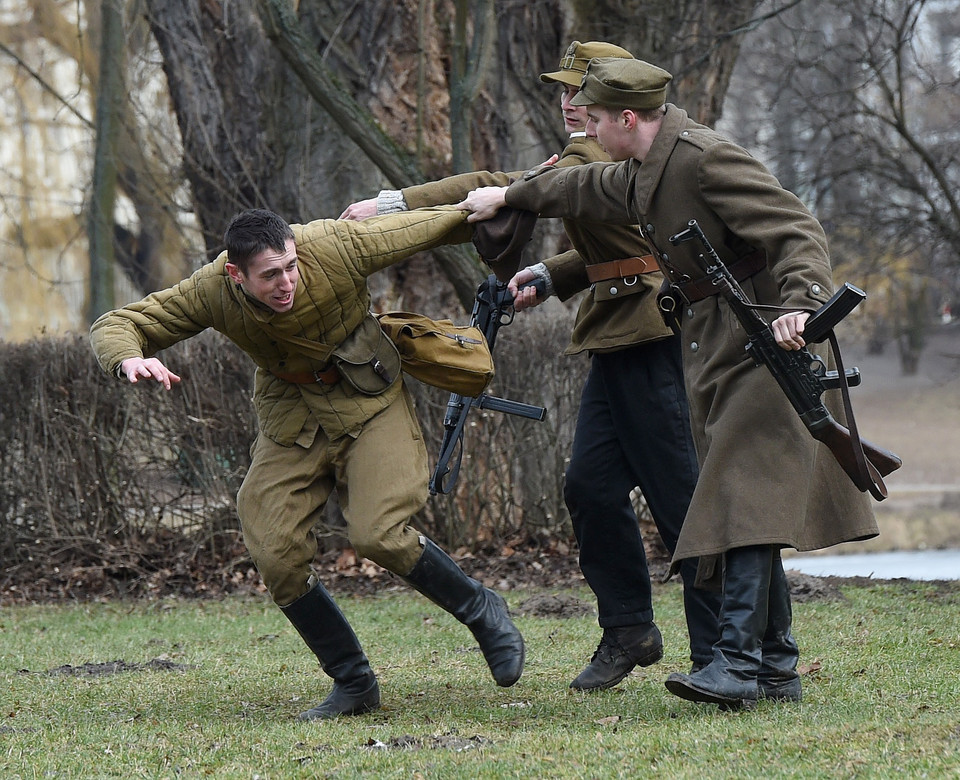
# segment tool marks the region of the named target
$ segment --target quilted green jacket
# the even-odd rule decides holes
[[[391,403],[401,391],[399,372],[375,394],[362,393],[345,380],[329,387],[318,384],[294,384],[280,379],[271,372],[291,374],[324,369],[333,350],[354,334],[353,341],[380,339],[380,327],[357,329],[369,319],[370,298],[366,277],[417,252],[441,245],[469,241],[471,233],[463,211],[437,208],[394,214],[359,222],[324,219],[293,227],[300,274],[292,311],[277,314],[245,294],[225,272],[226,252],[176,285],[101,316],[91,327],[91,344],[102,370],[115,375],[123,359],[139,356],[146,357],[210,328],[222,333],[246,352],[257,366],[253,396],[261,432],[281,445],[310,444],[320,428],[332,440],[358,431],[364,422]],[[353,344],[362,351],[364,344]]]

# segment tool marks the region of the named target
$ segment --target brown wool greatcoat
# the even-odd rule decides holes
[[[713,296],[683,307],[681,323],[685,381],[701,473],[676,550],[675,560],[721,553],[731,548],[754,545],[778,545],[807,551],[878,534],[869,498],[855,488],[827,449],[812,438],[766,368],[756,366],[745,352],[746,336],[721,296]],[[694,241],[672,247],[668,237],[684,229],[689,219],[696,219],[726,264],[755,249],[765,251],[768,266],[741,284],[753,301],[797,309],[816,309],[830,297],[832,282],[826,238],[818,222],[795,196],[782,188],[766,168],[746,152],[717,133],[690,120],[683,110],[668,104],[663,123],[642,165],[635,158],[623,162],[533,171],[507,189],[506,203],[544,215],[639,225],[650,243],[662,256],[661,266],[696,279],[703,276]],[[842,423],[836,391],[828,391],[823,399]]]
[[[662,281],[662,274],[656,272],[641,275],[625,284],[619,278],[596,283],[580,304],[566,355],[584,352],[609,352],[669,337],[673,333],[664,324],[656,308],[656,294]],[[557,296],[564,301],[591,286],[586,273],[586,265],[629,257],[646,252],[646,244],[635,226],[610,225],[590,220],[563,219],[565,231],[578,251],[569,251],[543,261],[550,273]],[[523,171],[512,173],[475,172],[456,175],[441,180],[402,189],[404,200],[410,209],[462,201],[474,188],[485,186],[504,186],[523,175]],[[570,139],[557,164],[557,169],[610,159],[595,138],[579,137]]]

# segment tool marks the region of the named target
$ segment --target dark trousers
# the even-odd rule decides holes
[[[564,494],[580,549],[580,566],[587,582],[597,597],[600,626],[614,628],[653,620],[650,577],[637,517],[630,502],[631,489],[640,486],[667,550],[674,551],[698,474],[682,374],[679,339],[673,337],[615,352],[595,354],[584,386]],[[706,654],[716,637],[708,633],[702,639]],[[695,575],[696,560],[683,562],[690,575]],[[715,632],[715,616],[707,621]],[[693,619],[688,603],[688,623]]]

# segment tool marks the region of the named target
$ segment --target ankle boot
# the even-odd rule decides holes
[[[663,645],[661,633],[653,621],[639,625],[604,629],[601,641],[589,664],[569,686],[576,690],[590,690],[605,689],[615,686],[622,680],[637,666],[649,666],[659,661],[663,655]]]
[[[719,619],[719,638],[713,649],[712,662],[690,675],[675,673],[667,677],[666,686],[670,692],[687,700],[718,704],[726,710],[752,706],[758,698],[758,675],[762,659],[761,642],[766,629],[770,579],[774,548],[769,546],[755,546],[730,550],[725,553],[725,568],[722,604]]]
[[[792,635],[792,613],[789,586],[778,551],[774,556],[771,578],[767,627],[762,642],[762,660],[758,676],[758,694],[760,698],[777,701],[800,702],[802,698],[801,680],[797,670],[799,649]]]
[[[468,627],[476,639],[497,685],[507,688],[517,682],[523,671],[525,655],[523,638],[510,619],[505,601],[500,596],[466,575],[452,559],[429,539],[422,537],[423,551],[415,566],[403,579],[420,593],[451,614]]]
[[[319,660],[324,672],[334,679],[333,689],[323,702],[299,715],[299,720],[331,719],[341,715],[352,715],[377,710],[381,704],[378,682],[354,632],[343,614],[323,586],[318,582],[309,591],[290,604],[280,608]]]

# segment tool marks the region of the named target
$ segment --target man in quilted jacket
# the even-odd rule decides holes
[[[274,602],[288,618],[335,684],[325,700],[298,716],[305,721],[373,711],[381,705],[378,681],[350,624],[310,568],[318,546],[311,528],[335,487],[355,551],[396,574],[470,628],[498,685],[511,686],[521,677],[525,646],[500,596],[466,575],[448,555],[408,523],[427,501],[427,455],[412,402],[402,382],[399,355],[372,315],[366,277],[421,250],[471,240],[463,212],[448,207],[391,215],[361,223],[327,219],[292,225],[273,212],[258,208],[237,214],[226,229],[223,254],[176,285],[101,316],[91,327],[91,345],[103,370],[129,382],[156,381],[169,390],[181,378],[156,356],[159,351],[212,327],[246,351],[256,365],[254,397],[259,424],[250,466],[236,499],[244,540]]]

